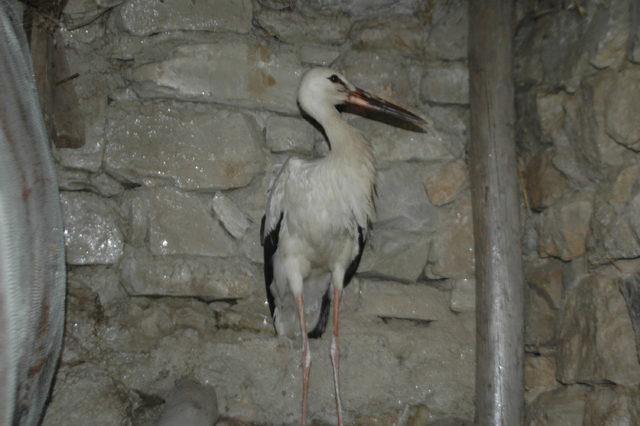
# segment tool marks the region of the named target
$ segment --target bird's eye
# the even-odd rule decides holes
[[[339,77],[336,75],[334,74],[329,77],[329,80],[334,83],[341,83],[341,81]]]

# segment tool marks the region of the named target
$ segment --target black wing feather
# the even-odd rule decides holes
[[[344,282],[343,286],[346,287],[350,283],[356,272],[360,262],[365,246],[366,241],[364,235],[364,229],[359,226],[358,229],[358,240],[359,248],[358,253],[351,263],[347,269],[345,273]]]
[[[316,339],[321,337],[325,331],[328,320],[329,312],[329,308],[331,303],[330,288],[328,288],[324,294],[322,300],[321,305],[321,309],[318,321],[313,329],[307,334],[309,338]]]
[[[331,302],[331,298],[329,294],[330,290],[329,287],[323,296],[320,315],[317,323],[313,330],[308,333],[308,338],[320,338],[325,331],[328,320]],[[359,248],[358,253],[351,262],[345,273],[343,287],[347,287],[353,278],[357,270],[363,253],[366,241],[364,235],[364,229],[359,226],[358,229],[358,240]]]
[[[267,300],[272,318],[273,318],[275,307],[274,297],[271,291],[271,286],[273,282],[273,257],[278,247],[279,233],[283,216],[283,214],[281,214],[277,224],[273,230],[269,234],[265,236],[264,233],[265,222],[266,216],[263,216],[261,222],[261,228],[260,235],[263,236],[262,241],[264,256],[264,272]]]

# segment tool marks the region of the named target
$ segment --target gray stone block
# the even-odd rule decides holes
[[[262,281],[262,272],[244,258],[237,257],[219,258],[211,258],[176,256],[154,256],[142,249],[127,248],[123,259],[120,265],[121,280],[130,295],[159,296],[186,296],[207,299],[232,299],[246,297],[257,289],[256,283]]]
[[[272,116],[267,119],[266,126],[266,143],[268,148],[273,152],[291,152],[301,154],[309,154],[313,151],[315,135],[317,131],[311,124],[301,119],[281,116]]]
[[[105,137],[104,133],[106,117],[106,98],[96,96],[89,99],[80,99],[80,107],[83,113],[84,127],[82,130],[83,145],[79,148],[58,148],[53,150],[54,156],[61,165],[68,168],[92,172],[96,172],[100,170],[104,153],[105,143]]]
[[[619,73],[616,77],[615,82],[606,100],[606,107],[604,112],[606,119],[606,133],[619,143],[635,151],[640,151],[640,127],[637,122],[637,118],[640,113],[640,71],[632,67]]]
[[[458,104],[465,105],[469,103],[469,81],[468,69],[465,64],[460,62],[445,62],[426,67],[420,86],[421,99],[426,102],[446,104]]]
[[[587,386],[576,385],[556,389],[543,393],[531,404],[527,407],[526,418],[526,424],[531,425],[562,426],[571,425],[582,425],[584,420],[585,401],[588,390]]]
[[[430,229],[435,223],[435,209],[428,200],[423,184],[423,180],[429,169],[425,163],[396,163],[391,167],[379,170],[376,183],[378,194],[376,202],[376,221],[381,222],[401,218],[408,219],[402,226],[406,230]]]
[[[415,0],[307,0],[308,5],[321,11],[338,11],[346,13],[356,18],[382,14],[383,15],[391,12],[398,13],[410,14],[416,11],[418,5]]]
[[[397,319],[402,320],[409,320],[427,323],[433,321],[447,320],[451,314],[447,307],[448,293],[423,284],[403,284],[387,281],[361,280],[358,294],[360,306],[358,310],[359,314],[376,317],[387,320]]]
[[[418,55],[422,53],[424,41],[428,33],[429,27],[425,22],[414,16],[408,15],[387,15],[387,16],[368,19],[355,22],[350,34],[350,38],[358,49],[390,51],[407,55]]]
[[[225,36],[211,37],[209,43],[185,44],[176,46],[158,47],[162,52],[166,52],[162,58],[133,68],[128,77],[133,83],[133,87],[137,94],[144,98],[171,98],[204,102],[211,102],[253,108],[262,108],[273,111],[294,114],[299,112],[296,102],[296,92],[303,70],[296,52],[285,45],[268,44],[246,36]]]
[[[432,127],[424,133],[407,130],[384,123],[370,120],[366,118],[356,117],[349,117],[350,122],[357,128],[361,130],[366,139],[370,142],[378,165],[382,167],[387,163],[394,163],[404,161],[442,161],[455,159],[461,152],[465,142],[454,135],[446,133]],[[417,114],[421,114],[420,110],[416,110]],[[429,116],[423,115],[428,120]]]
[[[440,206],[450,203],[469,185],[468,178],[468,172],[466,164],[461,160],[446,163],[430,171],[425,178],[424,183],[425,189],[430,200],[433,205]]]
[[[634,331],[624,299],[616,282],[616,277],[595,273],[585,279],[567,295],[560,326],[560,333],[557,357],[559,380],[564,383],[586,383],[591,384],[608,382],[630,386],[637,386],[640,382],[640,366],[636,350]]]
[[[138,36],[146,36],[160,32],[173,31],[231,31],[241,33],[248,33],[251,27],[252,11],[252,4],[250,0],[212,0],[202,1],[180,0],[165,0],[161,1],[149,0],[135,0],[126,2],[119,10],[119,16],[121,24],[126,31]]]
[[[121,424],[126,417],[129,406],[129,401],[123,397],[117,383],[110,376],[109,372],[97,363],[90,362],[74,366],[62,366],[57,376],[55,389],[52,400],[48,407],[42,425],[47,426],[85,426],[90,423],[96,425],[110,425]]]
[[[462,278],[453,280],[449,307],[454,312],[470,312],[475,311],[476,301],[476,282],[474,278]]]
[[[306,44],[299,47],[299,56],[302,63],[320,66],[329,67],[339,56],[341,52],[340,47],[316,44]]]
[[[148,245],[152,254],[157,255],[179,255],[212,256],[226,257],[236,253],[236,248],[232,238],[226,233],[219,222],[213,218],[205,201],[200,199],[196,196],[184,193],[172,188],[160,188],[151,192],[148,237]]]
[[[466,58],[467,54],[467,39],[468,31],[467,0],[455,0],[453,1],[439,1],[434,3],[430,11],[431,19],[431,24],[425,44],[425,52],[428,57],[449,61],[454,60],[460,60]]]
[[[425,264],[427,260],[430,238],[426,231],[416,230],[406,230],[410,227],[407,220],[400,219],[398,220],[375,223],[362,258],[361,264],[358,271],[364,275],[395,280],[405,282],[415,282],[421,275]]]
[[[120,259],[123,253],[123,235],[121,229],[121,221],[117,213],[117,208],[114,202],[100,197],[94,194],[83,192],[61,192],[61,203],[63,211],[66,258],[68,264],[77,265],[100,264],[114,264]]]
[[[429,252],[428,262],[425,268],[425,275],[430,278],[468,278],[474,276],[475,266],[473,225],[470,195],[461,197],[446,210],[439,212],[438,230],[433,238]]]
[[[143,184],[172,184],[184,190],[213,190],[240,187],[248,184],[255,175],[263,170],[262,138],[255,121],[250,115],[198,105],[170,103],[139,104],[132,102],[114,104],[111,108],[107,131],[108,143],[105,154],[105,167],[108,172],[122,180]]]
[[[597,387],[587,395],[585,406],[585,412],[584,425],[590,426],[605,425],[631,425],[640,424],[640,414],[637,409],[640,403],[640,393],[637,388],[630,388],[603,386]]]
[[[383,52],[351,49],[342,53],[336,62],[335,66],[340,69],[351,83],[373,94],[402,106],[409,107],[417,105],[419,90],[420,73],[423,65],[413,59],[394,52]]]
[[[601,7],[595,8],[594,14],[584,38],[586,46],[592,51],[590,58],[590,63],[597,68],[618,67],[623,63],[627,56],[630,41],[632,26],[632,18],[631,9],[633,1],[626,0],[610,1],[607,7]]]
[[[588,236],[593,207],[591,197],[588,193],[586,196],[574,197],[549,208],[543,213],[542,222],[539,228],[539,253],[544,257],[549,256],[556,257],[566,260],[571,260],[586,254],[586,240]]]
[[[640,244],[635,236],[640,229],[640,223],[637,218],[640,210],[640,195],[636,184],[640,181],[640,168],[637,164],[621,169],[611,181],[603,184],[600,191],[595,196],[593,218],[591,222],[591,232],[588,239],[589,261],[598,264],[608,263],[615,259],[634,258],[640,255]]]
[[[346,15],[334,13],[329,15],[325,14],[310,16],[306,16],[295,11],[276,11],[264,9],[256,14],[255,19],[258,27],[264,30],[270,35],[285,43],[298,44],[310,43],[339,44],[345,41],[351,25],[350,19]]]
[[[231,234],[235,239],[240,239],[251,225],[251,221],[243,211],[230,199],[221,192],[217,192],[213,197],[211,201],[211,206],[217,217],[229,234]]]

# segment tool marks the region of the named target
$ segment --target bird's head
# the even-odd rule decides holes
[[[322,115],[322,111],[328,107],[333,108],[339,105],[352,105],[358,109],[388,116],[425,131],[429,124],[421,117],[405,109],[390,102],[377,97],[353,85],[340,73],[329,68],[313,68],[303,75],[298,92],[298,102],[303,110],[315,119],[319,119]]]

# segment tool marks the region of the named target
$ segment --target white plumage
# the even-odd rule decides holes
[[[295,335],[297,329],[303,340],[303,400],[301,424],[306,424],[306,407],[309,371],[311,361],[307,337],[308,329],[313,328],[308,337],[318,337],[323,333],[327,320],[330,301],[333,300],[334,309],[331,354],[334,371],[338,424],[342,425],[342,421],[338,374],[339,368],[339,308],[341,292],[356,271],[364,245],[369,224],[374,216],[374,194],[375,172],[373,153],[369,144],[361,134],[342,119],[335,106],[347,103],[393,115],[418,127],[426,125],[423,120],[407,111],[373,96],[353,86],[340,74],[328,68],[315,68],[306,73],[299,88],[298,101],[302,109],[320,124],[325,131],[331,151],[324,157],[311,160],[290,158],[285,163],[271,185],[262,230],[262,239],[265,250],[265,278],[269,302],[278,335]],[[305,323],[305,311],[310,323],[308,328]]]

